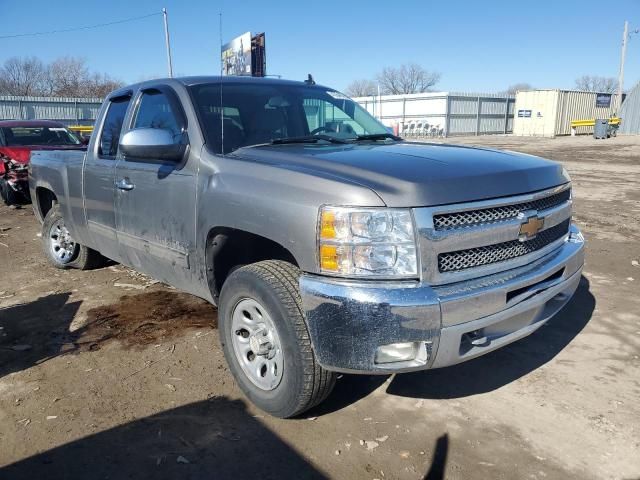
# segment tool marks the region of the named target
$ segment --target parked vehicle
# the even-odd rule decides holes
[[[323,401],[333,387],[337,372],[384,374],[443,367],[475,358],[532,333],[567,303],[580,282],[584,239],[571,220],[572,199],[569,176],[559,164],[529,155],[462,146],[404,143],[357,104],[331,88],[281,80],[238,77],[197,77],[144,82],[113,92],[102,106],[88,152],[33,152],[30,185],[36,216],[41,220],[45,254],[54,266],[84,268],[99,264],[102,254],[218,305],[219,335],[230,369],[248,398],[270,414],[281,417],[294,416]]]
[[[61,123],[43,120],[17,121],[0,121],[0,194],[3,200],[8,205],[30,202],[28,183],[28,165],[31,152],[35,150],[58,150],[62,149],[79,150],[85,150],[86,146],[79,138],[72,133]]]

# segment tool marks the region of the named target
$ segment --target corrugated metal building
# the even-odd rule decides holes
[[[414,94],[373,96],[353,98],[363,107],[389,127],[422,121],[443,130],[446,136],[463,135],[505,134],[512,132],[515,97],[496,94],[459,93],[447,92],[430,92]]]
[[[0,120],[7,119],[29,120],[34,119],[41,119],[56,120],[68,125],[74,124],[87,125],[93,125],[102,101],[100,98],[49,97],[13,96],[0,96]]]
[[[608,118],[616,113],[617,101],[616,94],[554,89],[556,90],[532,90],[520,91],[516,94],[514,123],[513,134],[521,136],[540,136],[551,137],[571,134],[571,121],[585,119]],[[588,134],[593,133],[593,127],[579,127],[578,134]]]
[[[622,120],[619,133],[636,135],[640,134],[640,81],[627,95],[621,107],[620,116]]]

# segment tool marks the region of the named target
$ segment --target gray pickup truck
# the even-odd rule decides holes
[[[386,374],[449,366],[482,355],[532,333],[563,307],[577,288],[583,264],[584,238],[571,220],[572,203],[570,178],[559,164],[533,156],[480,148],[403,142],[343,93],[307,82],[231,77],[196,77],[148,81],[115,91],[104,101],[87,152],[33,152],[29,184],[36,215],[43,223],[44,251],[55,267],[97,267],[105,256],[218,305],[220,338],[230,369],[249,399],[272,416],[294,417],[325,399],[335,384],[336,372]]]

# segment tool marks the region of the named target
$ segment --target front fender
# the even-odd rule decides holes
[[[198,178],[197,233],[199,247],[204,251],[208,232],[215,226],[237,229],[266,238],[280,245],[291,253],[302,271],[317,273],[317,225],[319,208],[326,204],[376,207],[385,205],[376,193],[368,188],[338,178],[318,175],[307,171],[293,170],[243,159],[215,156],[203,150]]]

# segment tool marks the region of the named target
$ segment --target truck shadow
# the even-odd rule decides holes
[[[0,309],[0,378],[8,374],[26,369],[41,363],[62,353],[64,338],[68,336],[69,328],[82,302],[68,302],[71,293],[59,293],[45,296],[31,302],[12,306]]]
[[[15,480],[28,479],[142,478],[238,479],[247,478],[274,479],[288,478],[305,479],[322,479],[327,478],[283,440],[250,414],[242,401],[218,397],[213,399],[192,403],[82,438],[14,463],[0,469],[0,477]]]
[[[583,276],[572,300],[554,317],[544,326],[528,337],[486,355],[458,365],[441,369],[396,375],[387,388],[387,393],[407,397],[431,399],[448,399],[464,397],[493,391],[522,377],[550,361],[568,345],[584,328],[591,319],[596,303],[595,298],[589,290],[589,281]]]
[[[388,379],[390,375],[352,375],[344,374],[339,377],[335,387],[329,397],[317,406],[306,412],[301,415],[302,418],[310,418],[318,416],[323,416],[335,412],[352,405],[365,398],[377,389],[381,387]]]

